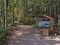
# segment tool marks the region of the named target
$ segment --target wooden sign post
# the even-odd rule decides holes
[[[53,30],[53,19],[50,17],[46,15],[42,15],[44,16],[39,16],[38,21],[38,26],[41,31],[43,31],[43,35],[49,36],[47,35],[49,35],[49,31],[52,30]]]

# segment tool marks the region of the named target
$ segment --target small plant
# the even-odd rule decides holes
[[[24,17],[20,19],[20,22],[27,25],[32,25],[36,22],[35,21],[32,17]]]
[[[51,30],[50,33],[50,35],[56,35],[54,34],[60,35],[60,31],[56,30]]]
[[[4,27],[2,26],[0,26],[0,45],[3,41],[4,39],[5,41],[6,36],[6,32],[8,31],[4,30]]]

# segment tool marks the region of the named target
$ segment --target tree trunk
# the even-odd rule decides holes
[[[54,11],[54,28],[56,31],[58,22],[57,12],[57,8],[55,6]]]
[[[6,30],[7,28],[7,0],[4,0],[4,15],[5,13],[4,18],[4,26]]]
[[[29,0],[24,0],[24,16],[27,16],[28,14],[28,3],[27,5],[28,1]]]

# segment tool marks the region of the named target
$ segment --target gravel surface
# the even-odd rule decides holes
[[[7,39],[3,45],[60,45],[60,36],[42,36],[40,33],[40,31],[36,29],[31,26],[27,25],[20,25],[16,24],[18,25],[14,26],[10,29],[10,33],[8,37],[7,38]]]

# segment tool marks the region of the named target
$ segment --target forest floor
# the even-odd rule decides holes
[[[24,25],[18,24],[14,26],[8,31],[10,32],[9,36],[8,36],[6,41],[5,41],[3,45],[60,45],[60,36],[42,36],[40,33],[40,31],[33,27],[28,25]]]

